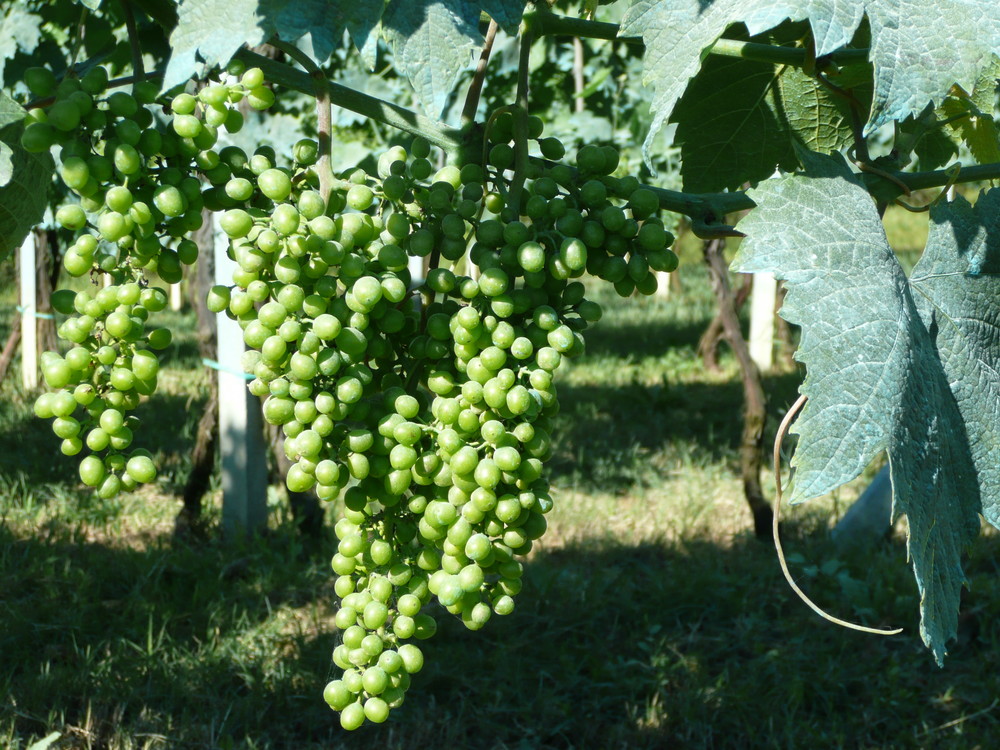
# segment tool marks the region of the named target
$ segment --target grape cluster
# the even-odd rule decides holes
[[[534,174],[522,211],[509,211],[504,194],[503,161],[491,164],[492,176],[478,164],[433,169],[429,144],[418,138],[408,151],[398,146],[380,156],[376,175],[358,170],[338,180],[327,201],[318,192],[314,141],[296,143],[292,168],[281,168],[267,149],[258,150],[222,188],[223,226],[238,266],[233,287],[214,287],[209,309],[228,312],[242,326],[251,391],[265,398],[264,419],[283,428],[285,453],[293,462],[286,481],[290,490],[313,490],[325,501],[343,496],[344,514],[336,526],[338,550],[332,561],[341,606],[335,618],[344,638],[332,656],[342,675],[328,684],[324,695],[347,729],[387,719],[424,661],[416,641],[432,636],[438,627],[429,607],[433,599],[474,631],[495,615],[510,614],[521,585],[522,565],[518,560],[544,532],[552,501],[542,464],[551,454],[550,419],[559,410],[553,376],[563,359],[583,352],[582,331],[602,313],[575,278],[621,261],[644,284],[651,266],[675,263],[668,236],[638,188],[623,202],[617,197],[631,185],[605,175],[611,160],[582,151],[578,171]],[[430,270],[415,300],[408,263],[411,258],[430,258]]]
[[[55,390],[41,395],[34,406],[39,417],[54,418],[53,430],[62,440],[62,453],[77,456],[85,446],[91,452],[79,461],[80,479],[105,499],[155,478],[156,470],[147,452],[129,451],[137,419],[126,414],[155,389],[159,364],[155,352],[171,343],[168,329],[147,329],[147,316],[166,307],[163,289],[149,286],[148,274],[155,272],[167,284],[181,281],[183,266],[195,262],[199,248],[187,235],[202,226],[202,210],[210,200],[211,186],[229,181],[234,150],[214,151],[220,127],[232,133],[242,128],[243,118],[235,104],[244,98],[260,110],[274,101],[259,69],[245,71],[239,83],[207,85],[194,95],[183,93],[157,104],[158,84],[146,81],[134,84],[132,92],[117,91],[107,94],[109,79],[106,69],[97,65],[79,79],[67,78],[58,83],[50,70],[32,67],[24,77],[33,94],[53,99],[49,106],[32,111],[21,142],[29,152],[45,152],[58,145],[60,180],[73,198],[55,212],[56,223],[78,234],[64,255],[63,263],[70,276],[90,274],[96,285],[78,293],[60,289],[52,299],[57,311],[70,316],[58,329],[59,336],[75,346],[64,356],[47,351],[40,364],[46,383]],[[156,119],[153,104],[170,115]],[[101,276],[109,283],[102,288],[96,282]]]
[[[543,244],[549,238],[546,268],[531,264],[528,273],[547,273],[556,278],[576,278],[586,273],[612,283],[618,294],[627,298],[635,291],[647,295],[655,294],[658,281],[654,271],[672,272],[677,268],[678,258],[670,248],[675,239],[659,218],[659,200],[652,190],[641,186],[634,176],[612,177],[619,164],[619,153],[611,146],[584,145],[576,154],[576,169],[563,165],[541,166],[531,165],[529,186],[518,206],[518,215],[526,217]],[[497,117],[487,135],[491,144],[487,163],[498,177],[513,164],[512,114],[506,112]],[[541,121],[532,116],[528,121],[528,133],[545,159],[560,160],[565,156],[565,148],[556,138],[541,136]],[[533,248],[526,252],[529,261],[542,257]]]
[[[243,362],[266,419],[283,430],[288,489],[344,502],[333,566],[342,640],[331,656],[340,673],[323,693],[346,729],[387,719],[424,663],[418,642],[435,634],[437,605],[474,630],[513,610],[524,570],[520,559],[544,533],[553,503],[543,465],[552,452],[549,430],[559,406],[553,377],[563,361],[584,352],[583,330],[601,317],[601,308],[585,297],[584,273],[610,281],[621,295],[656,291],[655,271],[676,268],[671,236],[658,218],[658,197],[631,177],[617,178],[618,153],[610,147],[584,146],[574,168],[545,161],[565,157],[561,142],[543,136],[539,118],[527,118],[527,132],[545,159],[519,165],[513,116],[505,111],[491,122],[486,162],[434,168],[431,146],[421,139],[381,154],[374,173],[325,174],[316,140],[296,142],[290,165],[280,164],[273,149],[215,148],[220,128],[233,132],[243,125],[237,101],[263,110],[274,100],[258,69],[229,72],[243,77],[173,97],[158,121],[150,110],[157,92],[146,84],[99,99],[109,81],[97,67],[80,79],[56,83],[50,73],[35,68],[27,77],[34,93],[55,98],[24,131],[23,144],[34,152],[60,145],[61,179],[78,198],[57,211],[58,223],[80,233],[65,257],[69,273],[111,276],[105,288],[55,294],[52,305],[70,316],[58,332],[75,346],[64,356],[46,354],[42,371],[52,389],[34,404],[39,416],[50,417],[68,455],[90,450],[79,466],[82,480],[106,498],[156,476],[149,454],[129,449],[136,420],[126,413],[156,387],[156,351],[169,343],[169,331],[146,328],[148,314],[165,306],[165,293],[149,285],[148,272],[172,284],[198,253],[187,235],[201,225],[203,208],[217,212],[237,266],[231,286],[213,286],[207,306],[238,321],[247,347]],[[427,259],[426,279],[412,279],[410,260]]]
[[[62,440],[61,451],[68,456],[78,455],[85,446],[92,452],[81,460],[78,473],[85,485],[96,488],[99,497],[107,499],[155,478],[156,470],[149,453],[141,449],[128,452],[138,419],[126,413],[139,405],[140,396],[149,395],[155,390],[159,363],[154,351],[170,344],[170,331],[162,328],[145,331],[148,313],[160,311],[167,305],[166,295],[158,288],[142,288],[134,282],[103,287],[97,292],[60,290],[53,295],[52,302],[56,310],[65,314],[78,313],[60,326],[58,335],[76,345],[63,356],[53,352],[44,352],[40,363],[44,378],[53,391],[40,394],[34,405],[35,414],[42,418],[54,418],[52,429]]]

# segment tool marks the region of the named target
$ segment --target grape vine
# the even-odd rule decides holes
[[[228,240],[234,283],[212,287],[206,306],[239,322],[246,350],[242,364],[267,422],[282,429],[288,488],[341,507],[332,562],[341,638],[331,657],[337,673],[322,693],[346,730],[387,720],[424,664],[419,642],[434,635],[442,609],[474,631],[513,611],[522,585],[523,559],[545,532],[553,500],[547,476],[560,365],[585,351],[584,332],[603,315],[584,283],[607,282],[621,297],[657,292],[658,275],[679,265],[662,210],[685,214],[699,238],[740,236],[725,214],[752,209],[742,269],[774,272],[789,282],[793,311],[826,246],[839,251],[834,209],[849,211],[876,236],[885,204],[914,189],[996,178],[1000,171],[995,122],[996,67],[967,64],[942,87],[939,55],[927,70],[884,77],[900,54],[880,25],[885,3],[871,0],[867,31],[814,10],[757,18],[750,41],[719,36],[734,21],[721,6],[686,19],[688,4],[635,2],[612,23],[556,16],[547,5],[461,3],[465,17],[433,17],[449,34],[438,50],[432,24],[399,0],[363,7],[373,17],[326,29],[311,6],[292,30],[269,11],[246,37],[221,40],[191,21],[208,6],[189,0],[157,19],[169,32],[171,57],[162,73],[147,74],[133,7],[122,4],[133,75],[112,81],[113,63],[75,62],[82,39],[75,39],[67,73],[30,66],[22,78],[34,101],[24,119],[18,150],[45,160],[53,153],[66,199],[53,213],[57,225],[74,236],[61,260],[68,275],[91,280],[82,291],[58,290],[52,299],[66,353],[45,352],[40,367],[49,389],[33,402],[69,456],[77,456],[80,480],[106,500],[158,477],[134,409],[156,390],[161,351],[171,344],[171,331],[155,324],[168,299],[158,283],[177,284],[199,256],[193,235],[210,216]],[[762,148],[748,147],[713,122],[691,128],[713,146],[692,152],[735,154],[710,184],[719,189],[760,182],[753,190],[695,194],[643,185],[609,144],[567,148],[528,107],[533,42],[566,34],[623,43],[648,54],[646,74],[656,86],[644,157],[668,118],[687,118],[685,91],[701,91],[720,111],[715,75],[751,64],[766,67],[767,96],[733,90],[734,119],[783,123]],[[957,551],[978,527],[980,487],[989,489],[995,457],[975,439],[963,465],[938,444],[938,427],[905,423],[915,403],[938,403],[955,435],[993,435],[970,413],[947,411],[965,370],[996,374],[995,344],[991,341],[934,359],[945,335],[926,335],[903,277],[877,242],[861,242],[843,255],[880,267],[891,304],[876,295],[857,304],[862,323],[912,321],[904,335],[926,368],[955,367],[926,388],[892,413],[899,425],[847,454],[899,451],[901,465],[928,469],[910,484],[911,529],[925,529],[930,562],[916,554],[918,584],[947,605],[923,611],[932,626],[924,637],[940,660],[954,629],[946,614],[962,581]],[[372,65],[379,33],[392,44],[393,64],[412,83],[428,113],[453,94],[454,68],[476,43],[482,9],[490,18],[459,131],[331,81],[327,70],[293,44],[314,21],[314,49],[335,48],[346,30]],[[224,145],[245,126],[245,113],[274,105],[276,85],[304,92],[317,102],[316,134],[276,148]],[[407,144],[388,147],[366,168],[332,169],[331,101],[414,136]],[[477,122],[479,100],[498,27],[517,37],[516,93]],[[809,446],[801,452],[817,495],[858,474],[846,461]],[[979,164],[965,167],[916,150],[922,137],[952,125]],[[758,222],[770,212],[791,237],[804,213],[827,235],[798,237],[814,254],[804,261]],[[960,266],[973,240],[955,249],[939,238],[935,252],[956,278],[977,278],[992,260]],[[872,157],[870,129],[893,120],[904,152]],[[958,203],[934,202],[935,216],[974,223],[973,238],[989,220]],[[971,504],[959,511],[931,508],[940,479]],[[983,40],[966,35],[955,42],[965,59],[989,59]],[[265,40],[306,72],[247,49]],[[858,271],[830,249],[828,281]],[[883,364],[879,357],[835,351],[815,367],[837,360]],[[941,307],[972,297],[969,286],[941,291]],[[911,151],[930,160],[927,172],[904,171]],[[765,36],[789,18],[807,18],[784,37]],[[955,319],[991,320],[985,302]],[[826,204],[812,187],[822,182],[842,203]],[[812,396],[800,422],[808,427],[821,397]],[[948,547],[947,575],[938,575],[936,551]],[[701,66],[707,54],[729,59],[733,67]],[[840,409],[854,396],[845,389],[826,400]],[[775,166],[804,173],[767,182]],[[819,47],[809,24],[822,21],[826,32]],[[681,171],[685,181],[696,182],[693,156]],[[941,454],[941,470],[923,457]],[[845,292],[833,284],[823,299]],[[863,326],[851,319],[844,336]]]
[[[423,138],[381,154],[375,175],[359,170],[331,179],[322,171],[320,143],[305,138],[294,145],[289,169],[266,147],[251,155],[231,146],[215,150],[219,127],[235,133],[243,124],[237,101],[265,110],[275,99],[259,68],[243,71],[238,83],[214,83],[166,102],[171,117],[154,123],[150,85],[100,98],[108,77],[97,67],[76,85],[59,85],[53,105],[38,112],[21,140],[31,152],[60,146],[62,183],[80,198],[59,208],[56,221],[79,234],[63,260],[69,274],[109,278],[100,290],[56,293],[56,309],[75,314],[59,327],[60,336],[75,345],[64,357],[48,352],[41,368],[51,390],[36,400],[36,414],[50,418],[68,456],[90,449],[79,465],[81,479],[104,499],[156,478],[149,452],[129,449],[139,422],[127,413],[156,387],[156,350],[170,343],[166,329],[145,330],[148,316],[166,306],[165,294],[149,284],[152,271],[170,284],[197,258],[197,246],[186,236],[201,227],[204,207],[217,212],[237,266],[233,286],[213,287],[208,309],[233,316],[243,329],[250,392],[264,398],[263,417],[284,431],[288,489],[333,501],[343,494],[344,515],[335,528],[340,543],[332,564],[341,605],[335,621],[344,635],[332,658],[343,673],[323,693],[347,729],[386,719],[423,663],[417,640],[434,635],[436,622],[426,609],[433,599],[473,630],[513,610],[525,555],[544,532],[552,501],[543,463],[551,455],[551,417],[559,410],[554,377],[563,359],[583,352],[582,332],[602,314],[578,280],[585,272],[612,283],[620,295],[656,292],[656,271],[672,271],[678,264],[654,194],[632,178],[613,178],[619,156],[612,147],[584,147],[575,166],[534,166],[513,178],[517,108],[504,111],[490,123],[486,162],[432,168],[437,155]],[[526,134],[549,160],[565,156],[561,142],[543,135],[541,119],[528,117]],[[55,78],[39,69],[30,78],[36,96],[51,94]],[[417,287],[410,271],[412,258],[429,259],[427,278]]]

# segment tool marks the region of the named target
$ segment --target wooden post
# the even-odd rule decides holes
[[[22,309],[21,326],[22,381],[24,389],[30,391],[38,387],[37,308],[36,299],[37,291],[36,268],[36,243],[34,231],[27,235],[20,249],[20,305]]]
[[[266,499],[267,469],[260,401],[247,390],[247,380],[242,374],[241,356],[244,351],[243,334],[237,322],[220,313],[217,317],[217,342],[219,411],[219,435],[222,465],[223,511],[223,531],[228,536],[248,534],[266,524],[267,512]],[[216,226],[214,251],[216,283],[232,285],[232,274],[237,265],[227,254],[229,240]]]
[[[753,277],[753,288],[751,298],[751,318],[749,344],[751,357],[761,372],[768,372],[773,366],[774,321],[777,286],[776,279],[772,273],[755,273]]]
[[[183,302],[182,287],[180,283],[175,284],[171,284],[169,289],[170,307],[171,311],[177,311],[181,310]]]

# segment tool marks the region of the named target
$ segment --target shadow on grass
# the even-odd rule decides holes
[[[672,383],[666,373],[661,384],[649,385],[637,382],[626,385],[558,385],[561,409],[553,429],[555,452],[550,465],[554,480],[570,480],[601,491],[619,491],[653,482],[656,473],[683,463],[698,465],[727,461],[738,471],[738,453],[742,428],[743,391],[739,381],[716,383]],[[768,422],[765,443],[772,441],[781,418],[796,397],[801,378],[796,372],[763,378],[768,401]]]
[[[658,356],[677,348],[689,349],[692,353],[696,352],[698,343],[708,324],[708,318],[686,321],[664,321],[654,319],[645,321],[615,322],[613,326],[601,321],[587,330],[585,335],[587,356],[594,357],[612,356],[623,360],[640,357]]]
[[[324,560],[310,559],[289,532],[245,545],[170,546],[166,539],[142,551],[103,546],[68,535],[37,538],[0,526],[0,598],[4,611],[0,642],[0,724],[24,740],[58,729],[81,744],[112,748],[140,746],[139,737],[163,737],[151,747],[360,748],[721,748],[995,746],[1000,715],[982,713],[1000,688],[994,665],[1000,640],[1000,601],[992,565],[1000,545],[984,539],[970,566],[978,597],[967,609],[963,635],[942,671],[920,645],[915,626],[916,594],[899,543],[845,562],[819,537],[791,534],[790,547],[807,548],[825,570],[799,564],[798,572],[815,598],[839,614],[874,625],[906,625],[903,635],[880,638],[847,631],[816,619],[782,582],[770,548],[747,538],[725,547],[699,539],[676,545],[574,547],[537,553],[527,567],[516,613],[472,634],[442,612],[440,633],[425,645],[426,665],[389,723],[346,735],[319,696],[331,674],[333,578]]]
[[[10,400],[0,399],[0,472],[7,474],[21,473],[30,485],[61,483],[74,487],[78,481],[76,469],[81,456],[65,457],[59,449],[62,441],[51,432],[51,420],[42,420],[36,417],[29,406],[16,404]],[[140,419],[140,427],[135,431],[133,447],[144,448],[166,459],[160,461],[161,478],[165,473],[169,484],[183,483],[181,467],[186,464],[193,440],[193,431],[204,405],[204,398],[191,398],[157,392],[151,399],[142,402],[132,413]]]

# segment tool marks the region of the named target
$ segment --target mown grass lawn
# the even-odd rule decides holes
[[[161,378],[162,391],[142,408],[147,431],[142,439],[163,468],[160,484],[107,503],[84,493],[47,426],[30,417],[30,400],[10,378],[0,388],[0,747],[23,749],[54,731],[61,735],[52,748],[748,748],[992,748],[1000,744],[1000,587],[997,583],[998,537],[985,535],[971,551],[967,567],[971,588],[963,607],[959,639],[942,670],[922,646],[917,631],[917,596],[900,531],[878,548],[843,554],[827,540],[827,529],[864,484],[859,480],[836,495],[790,512],[784,533],[794,572],[815,600],[839,616],[877,626],[904,626],[904,634],[887,638],[848,632],[819,619],[786,587],[770,545],[754,539],[736,471],[741,393],[733,362],[724,354],[721,373],[706,373],[694,356],[697,339],[712,313],[711,295],[701,267],[691,258],[682,270],[683,290],[668,298],[619,301],[600,294],[608,313],[589,338],[588,353],[562,374],[560,427],[552,471],[557,493],[549,533],[531,555],[516,612],[473,634],[444,615],[405,703],[386,724],[346,734],[321,699],[335,642],[331,533],[318,544],[297,537],[279,491],[273,492],[269,532],[247,543],[175,539],[172,524],[209,373],[198,364],[188,314],[174,317],[179,346]],[[794,397],[800,373],[788,370],[766,378],[772,428]],[[0,315],[9,322],[13,302],[7,294]],[[217,491],[208,512],[218,517]]]

